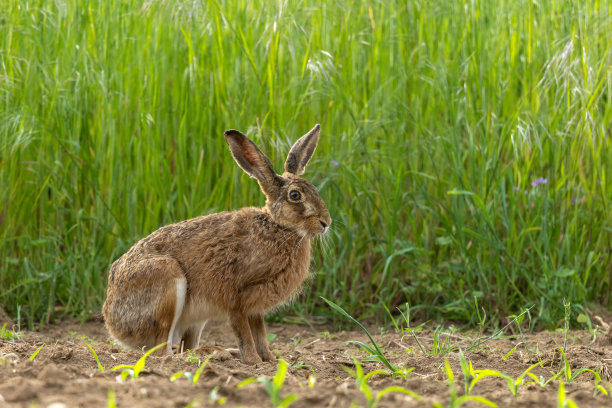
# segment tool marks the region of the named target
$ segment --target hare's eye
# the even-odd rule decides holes
[[[299,191],[295,190],[291,190],[289,193],[289,196],[292,200],[297,201],[301,199],[301,194]]]

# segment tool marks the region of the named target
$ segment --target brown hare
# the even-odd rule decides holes
[[[114,262],[109,271],[107,298],[104,304],[103,313],[107,329],[116,340],[128,347],[151,347],[167,341],[167,354],[173,354],[173,344],[180,339],[185,349],[198,348],[201,334],[207,320],[213,318],[228,317],[239,346],[242,362],[250,364],[276,359],[268,347],[264,322],[265,313],[287,301],[300,286],[309,273],[311,237],[327,232],[331,222],[330,215],[316,188],[300,176],[314,153],[321,129],[317,125],[291,147],[285,163],[285,172],[281,175],[276,174],[270,161],[249,138],[235,130],[227,130],[224,135],[234,159],[243,170],[257,180],[267,199],[264,208],[250,207],[198,217],[162,227],[137,243],[126,253]]]

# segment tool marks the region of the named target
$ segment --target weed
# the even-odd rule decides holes
[[[200,363],[200,359],[195,350],[187,350],[184,355],[185,360],[190,363],[194,364],[198,364]]]
[[[255,378],[251,377],[244,380],[237,385],[237,388],[240,389],[255,382],[263,384],[271,400],[273,407],[278,408],[286,408],[297,399],[297,394],[289,394],[282,398],[281,395],[282,388],[287,372],[287,364],[285,360],[279,358],[279,362],[277,372],[271,381],[265,377],[261,377]]]
[[[20,331],[14,331],[6,328],[8,323],[4,323],[0,329],[0,339],[5,341],[14,342],[19,339],[23,339],[23,333]]]
[[[393,373],[399,372],[403,371],[400,368],[393,365],[387,360],[382,351],[378,345],[374,340],[367,329],[361,323],[346,312],[345,310],[335,303],[325,298],[321,297],[330,307],[354,323],[365,332],[373,346],[369,346],[362,342],[356,341],[352,341],[348,342],[358,345],[368,352],[370,356],[376,359],[382,363]]]
[[[183,376],[188,379],[191,383],[195,385],[198,381],[202,371],[206,366],[210,360],[217,352],[214,352],[206,358],[200,365],[194,374],[192,374],[189,372],[180,372],[176,373],[170,377],[170,381],[172,382]]]

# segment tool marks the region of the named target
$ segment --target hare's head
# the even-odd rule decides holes
[[[265,208],[275,222],[304,236],[311,236],[326,233],[331,223],[331,218],[324,202],[315,187],[308,181],[300,176],[304,171],[316,148],[320,132],[320,125],[316,126],[297,141],[291,149],[285,163],[285,171],[281,176],[275,172],[270,161],[251,140],[237,130],[227,130],[224,135],[233,156],[238,165],[248,174],[257,180],[267,199]]]

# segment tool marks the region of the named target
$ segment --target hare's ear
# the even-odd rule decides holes
[[[231,129],[224,132],[224,136],[228,144],[233,157],[239,166],[250,176],[257,179],[264,193],[269,194],[273,193],[277,176],[268,157],[248,138],[243,134],[236,130]]]
[[[289,153],[285,163],[285,171],[296,175],[300,175],[304,173],[305,169],[315,150],[319,139],[320,131],[320,127],[317,123],[308,133],[303,136],[294,144]]]

